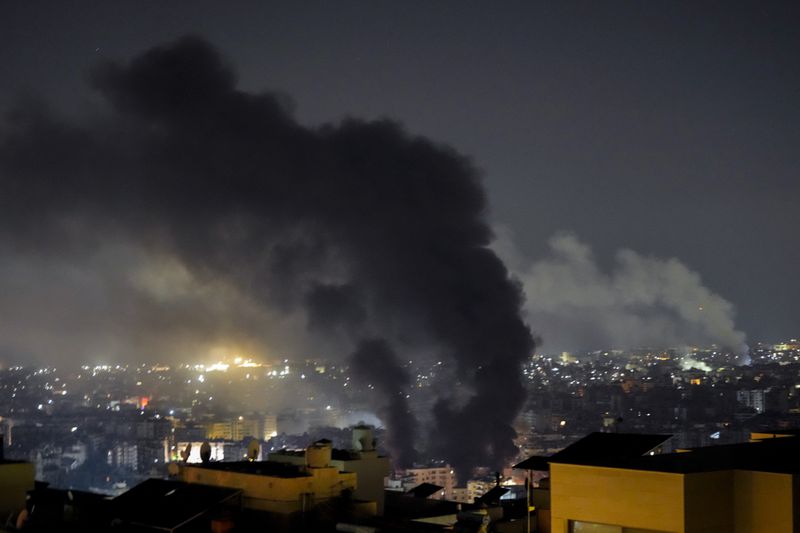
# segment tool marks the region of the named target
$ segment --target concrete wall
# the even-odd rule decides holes
[[[733,471],[711,472],[687,474],[684,477],[685,496],[685,533],[733,533],[735,519],[733,510],[734,476]]]
[[[26,502],[26,493],[34,488],[35,467],[33,463],[23,462],[0,462],[0,525],[4,524],[8,516],[25,508]]]
[[[570,520],[598,524],[621,526],[624,532],[640,529],[676,533],[796,533],[794,526],[794,481],[792,475],[773,473],[734,470],[686,474],[678,474],[573,465],[551,464],[551,529],[553,533],[568,533]]]
[[[353,495],[355,499],[376,501],[377,514],[382,515],[383,513],[385,496],[384,491],[384,478],[390,473],[390,463],[388,457],[379,456],[376,451],[361,452],[359,458],[343,460],[333,459],[329,463],[340,471],[356,473],[357,487]],[[305,466],[306,456],[280,452],[269,453],[268,460]]]
[[[377,514],[383,515],[385,495],[384,490],[384,478],[389,474],[390,466],[388,457],[379,457],[376,452],[363,452],[366,458],[349,460],[344,461],[332,460],[331,464],[341,470],[356,473],[358,487],[354,493],[354,498],[362,500],[371,500],[376,502]]]
[[[779,533],[793,533],[793,504],[792,475],[762,472],[742,471],[736,470],[734,476],[736,489],[733,498],[733,505],[735,516],[735,526],[734,533],[758,533],[762,532]]]
[[[551,464],[551,529],[553,533],[567,533],[570,520],[607,524],[670,533],[685,533],[684,518],[684,480],[681,474],[562,464]]]
[[[344,489],[356,490],[356,475],[352,473],[340,473],[335,467],[309,469],[310,476],[292,477],[277,477],[236,472],[184,465],[181,469],[180,477],[182,481],[225,487],[237,488],[243,490],[243,504],[245,508],[281,513],[291,513],[307,509],[318,503],[339,496]]]

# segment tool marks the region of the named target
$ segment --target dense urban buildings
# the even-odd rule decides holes
[[[312,439],[329,438],[338,449],[351,447],[348,429],[361,421],[381,427],[362,385],[351,377],[348,368],[325,360],[285,361],[269,364],[241,358],[229,363],[126,366],[84,366],[76,370],[16,367],[0,369],[0,430],[4,435],[7,458],[31,461],[36,465],[36,477],[58,486],[116,492],[153,474],[163,473],[166,463],[179,458],[179,452],[191,444],[189,462],[199,462],[199,445],[208,440],[214,461],[243,459],[250,439],[259,440],[266,455],[281,449],[303,449]],[[750,430],[795,427],[800,407],[800,343],[789,341],[771,345],[759,344],[750,349],[750,364],[736,364],[739,356],[716,349],[602,350],[583,354],[533,355],[520,370],[528,388],[528,399],[516,422],[520,456],[550,453],[593,431],[673,434],[675,448],[747,441]],[[396,476],[440,484],[450,499],[467,480],[453,481],[445,458],[421,454],[416,467]],[[415,381],[406,390],[413,408],[427,409],[428,389],[444,385],[438,380],[442,362],[408,364]],[[386,442],[379,428],[377,436],[381,451]]]
[[[516,422],[518,453],[501,472],[486,468],[460,479],[446,458],[420,454],[419,462],[406,469],[392,465],[380,421],[347,367],[325,360],[258,362],[247,359],[203,365],[83,366],[76,370],[16,367],[0,369],[0,427],[4,443],[3,481],[18,493],[33,490],[33,480],[48,483],[48,490],[79,491],[111,497],[125,494],[141,483],[156,479],[236,490],[235,498],[257,511],[296,514],[314,493],[314,504],[338,501],[343,492],[360,502],[362,515],[381,516],[399,503],[383,494],[422,494],[426,500],[470,505],[487,497],[507,504],[529,494],[539,511],[535,520],[561,524],[610,523],[611,515],[573,516],[564,486],[606,482],[586,470],[582,455],[570,456],[588,445],[587,435],[641,435],[635,443],[661,455],[689,449],[738,450],[754,436],[800,428],[800,342],[754,345],[748,360],[715,347],[683,349],[600,350],[582,354],[533,355],[519,370],[528,388],[528,399]],[[442,362],[408,364],[414,379],[407,392],[414,408],[426,408],[426,388],[438,386]],[[743,466],[732,459],[713,471],[734,497],[752,484],[772,483],[768,474],[741,474]],[[641,464],[641,479],[676,470],[676,479],[698,478],[684,457]],[[21,503],[10,497],[2,511],[10,518]],[[790,463],[783,469],[772,466],[770,475],[792,476]],[[598,468],[620,468],[607,452]],[[209,489],[210,500],[234,496]],[[542,502],[561,494],[551,509]],[[628,445],[614,445],[617,450],[630,450]],[[654,444],[645,435],[658,435]],[[646,523],[633,517],[629,524]],[[180,464],[176,473],[167,466]],[[764,520],[755,514],[746,520]],[[426,441],[419,437],[420,452]]]

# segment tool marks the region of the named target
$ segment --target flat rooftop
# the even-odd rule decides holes
[[[11,464],[16,464],[29,463],[29,461],[20,460],[0,459],[0,465]]]
[[[331,452],[331,460],[342,461],[357,460],[362,458],[361,452],[357,451],[333,448]],[[296,457],[305,457],[305,450],[289,449],[282,449],[274,452],[270,452],[270,455]]]
[[[243,491],[236,489],[181,482],[172,480],[148,479],[119,496],[111,501],[113,516],[129,524],[147,529],[159,529],[171,531],[213,508],[239,496]]]
[[[621,456],[585,455],[578,457],[549,457],[549,463],[571,464],[675,473],[692,473],[728,470],[746,470],[779,473],[800,473],[800,437],[792,437],[766,439],[754,442],[694,448],[678,453],[632,456]]]
[[[310,477],[310,475],[302,471],[298,466],[293,464],[273,461],[247,461],[219,462],[213,461],[206,463],[194,463],[183,465],[184,467],[199,468],[211,470],[216,470],[265,476],[285,478]]]
[[[549,463],[554,462],[581,464],[586,461],[638,458],[659,446],[669,439],[672,435],[658,434],[602,433],[596,432],[590,434],[551,456],[533,456],[513,466],[513,468],[542,471],[549,471]]]

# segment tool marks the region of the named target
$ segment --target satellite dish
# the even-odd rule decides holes
[[[260,447],[259,441],[255,439],[251,439],[251,440],[248,446],[247,453],[247,457],[250,462],[254,461],[258,458]]]
[[[192,446],[191,443],[188,443],[185,449],[182,451],[180,453],[183,462],[188,462],[188,459],[190,455]]]
[[[200,454],[201,462],[205,464],[209,462],[211,457],[211,448],[209,442],[206,441],[202,443],[200,450]]]

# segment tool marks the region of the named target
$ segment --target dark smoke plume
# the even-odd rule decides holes
[[[379,414],[386,422],[391,439],[390,443],[395,463],[399,465],[412,465],[416,459],[415,440],[419,435],[417,426],[406,397],[406,390],[412,383],[407,369],[403,367],[389,344],[383,339],[368,339],[359,343],[351,359],[354,376],[370,387],[374,387],[384,395],[384,404],[379,406]]]
[[[108,113],[76,123],[65,122],[30,101],[8,115],[0,144],[0,245],[11,257],[49,256],[46,262],[91,265],[88,272],[70,270],[74,287],[87,287],[72,296],[95,317],[80,324],[75,311],[52,315],[52,323],[67,320],[71,331],[107,335],[104,351],[124,350],[126,345],[162,354],[175,344],[147,340],[175,335],[190,349],[195,336],[244,332],[251,341],[271,322],[264,317],[304,316],[314,336],[331,340],[316,346],[323,352],[355,353],[356,367],[384,391],[391,424],[414,424],[393,402],[407,376],[391,372],[395,353],[409,360],[415,353],[433,353],[451,367],[455,382],[439,384],[434,449],[463,473],[477,464],[498,465],[514,453],[511,424],[524,398],[518,366],[533,349],[532,337],[520,317],[521,292],[489,245],[492,237],[485,219],[486,197],[474,167],[452,149],[406,133],[396,122],[347,120],[318,128],[303,127],[291,115],[285,97],[269,93],[252,94],[237,90],[235,72],[200,38],[184,38],[170,45],[154,48],[125,64],[109,63],[95,70],[90,82],[109,102]],[[411,444],[394,431],[393,444],[403,458],[413,458]],[[2,330],[2,338],[35,338],[38,331]],[[130,276],[114,275],[131,263],[142,267]],[[15,351],[35,350],[21,341]]]

